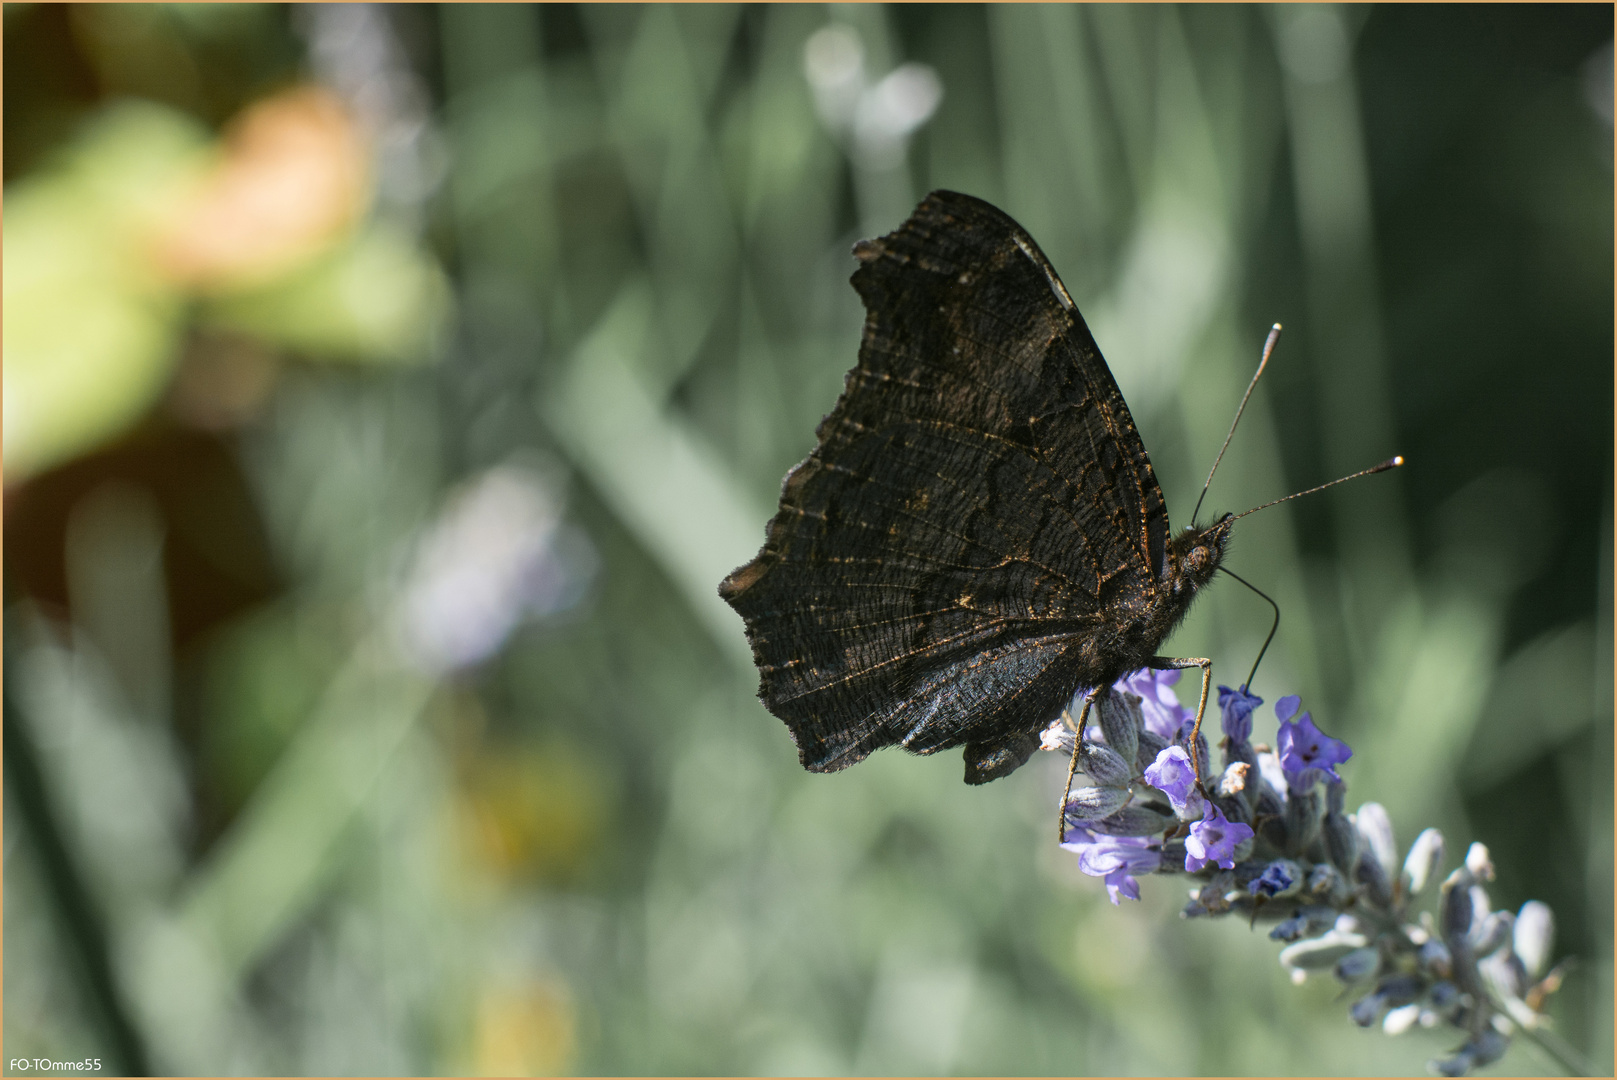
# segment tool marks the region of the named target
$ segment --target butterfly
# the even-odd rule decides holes
[[[788,728],[809,771],[838,771],[891,744],[923,755],[963,745],[966,783],[980,784],[1012,773],[1040,746],[1040,733],[1080,690],[1097,691],[1140,667],[1202,667],[1204,710],[1211,662],[1157,657],[1157,651],[1225,558],[1233,515],[1172,535],[1162,493],[1132,417],[1076,305],[1032,237],[1004,212],[973,196],[936,190],[893,233],[855,245],[859,266],[851,279],[867,310],[858,359],[809,456],[787,474],[760,553],[721,582],[720,595],[742,616],[761,679],[760,699]]]

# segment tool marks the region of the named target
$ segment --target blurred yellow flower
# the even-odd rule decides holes
[[[576,1014],[568,988],[557,980],[530,979],[516,986],[485,988],[476,1008],[472,1041],[472,1074],[482,1076],[535,1076],[563,1074],[571,1060],[576,1046]]]
[[[597,848],[607,812],[608,799],[599,769],[577,752],[558,746],[511,748],[482,748],[463,768],[459,815],[468,854],[502,879],[571,880],[582,871]]]

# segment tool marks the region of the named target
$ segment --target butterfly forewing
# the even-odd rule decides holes
[[[833,771],[893,743],[924,753],[967,743],[968,779],[985,780],[1012,770],[1032,752],[1037,734],[1077,687],[1115,678],[1100,647],[1108,617],[1150,605],[1169,530],[1163,499],[1131,417],[1083,321],[1043,254],[1010,218],[979,199],[937,191],[895,233],[860,245],[854,283],[868,309],[860,355],[840,399],[818,429],[819,445],[787,478],[761,554],[722,583],[720,592],[744,618],[762,677],[761,698],[792,729],[805,767]]]

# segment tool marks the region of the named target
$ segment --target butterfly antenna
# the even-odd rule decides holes
[[[1280,619],[1280,610],[1277,603],[1272,598],[1243,578],[1224,567],[1219,567],[1222,572],[1238,581],[1270,604],[1274,611],[1274,620],[1270,630],[1255,660],[1247,680],[1241,686],[1242,691],[1250,692],[1256,671],[1277,632]]]
[[[1344,482],[1364,476],[1384,472],[1401,466],[1406,462],[1402,456],[1395,456],[1374,466],[1335,480],[1261,505],[1235,515],[1236,519],[1283,502],[1317,492]]]
[[[1228,433],[1210,471],[1191,517],[1192,523],[1196,520],[1199,509],[1209,488],[1214,474],[1232,438],[1248,400],[1263,372],[1282,330],[1281,324],[1275,323],[1268,334],[1259,364],[1240,402]]]

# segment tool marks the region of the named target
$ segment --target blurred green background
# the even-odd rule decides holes
[[[854,240],[890,230],[934,186],[989,198],[1037,236],[1085,313],[1150,446],[1175,522],[1182,526],[1272,321],[1288,328],[1213,488],[1209,508],[1236,511],[1402,452],[1410,465],[1243,521],[1229,565],[1279,598],[1286,616],[1255,690],[1301,694],[1323,728],[1353,744],[1349,801],[1382,800],[1406,844],[1425,825],[1494,850],[1500,906],[1547,900],[1577,966],[1551,1012],[1601,1071],[1612,1068],[1612,7],[344,6],[5,5],[5,1058],[102,1059],[105,1070],[183,1073],[1409,1073],[1459,1039],[1447,1031],[1358,1031],[1329,981],[1290,986],[1260,928],[1179,920],[1183,879],[1147,879],[1142,903],[1115,908],[1048,838],[1065,763],[1045,759],[980,790],[962,786],[960,760],[885,753],[835,776],[804,774],[785,729],[761,708],[740,621],[716,597],[718,579],[756,552],[784,470],[805,455],[856,354],[862,310],[847,280]],[[1238,682],[1269,626],[1266,606],[1228,583],[1208,591],[1170,649],[1216,658],[1218,682]],[[1550,1064],[1519,1042],[1496,1071],[1531,1074]]]

